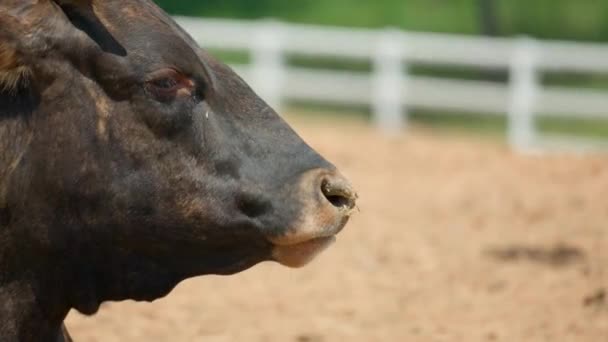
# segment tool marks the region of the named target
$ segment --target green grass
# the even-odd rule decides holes
[[[493,138],[506,139],[507,127],[507,121],[506,116],[488,115],[469,113],[448,113],[444,112],[415,110],[409,112],[409,119],[411,123],[416,125],[448,132],[471,134]],[[591,138],[608,139],[608,120],[592,119],[570,119],[551,117],[538,118],[536,124],[541,134],[554,134],[585,138]],[[342,119],[364,121],[371,121],[371,114],[368,108],[358,107],[346,107],[328,106],[319,104],[315,105],[298,103],[289,103],[287,112],[316,119],[337,118]]]
[[[543,75],[543,81],[544,85],[570,87],[577,87],[601,90],[608,90],[608,74],[592,74],[564,73],[552,73],[550,74]]]
[[[308,102],[304,103],[295,101],[290,101],[285,106],[285,110],[282,112],[293,114],[300,116],[305,116],[315,120],[318,119],[324,119],[328,118],[345,120],[370,121],[371,115],[369,109],[365,107],[356,107],[352,106],[348,107],[342,106],[336,106],[318,103],[312,103]]]
[[[454,113],[450,114],[443,112],[415,111],[411,113],[411,121],[437,128],[484,135],[505,136],[507,131],[507,120],[506,116],[484,115],[469,113]],[[594,119],[579,119],[573,118],[543,117],[536,120],[537,128],[541,134],[549,134],[570,135],[583,138],[593,138],[608,139],[608,120]]]
[[[233,51],[214,49],[207,49],[209,53],[210,53],[216,58],[227,64],[250,64],[250,54],[246,51]]]
[[[608,120],[590,119],[553,118],[542,118],[536,122],[539,128],[540,128],[541,132],[573,135],[582,137],[608,139]]]
[[[451,113],[432,111],[413,110],[409,113],[411,122],[438,129],[466,133],[470,133],[487,136],[500,137],[505,136],[507,124],[506,116],[485,115],[470,113]]]

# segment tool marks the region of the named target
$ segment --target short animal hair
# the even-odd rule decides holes
[[[19,43],[12,31],[20,27],[19,22],[5,11],[0,8],[0,92],[10,91],[14,91],[18,89],[20,85],[25,84],[29,81],[31,71],[26,65],[19,47]]]
[[[20,86],[28,83],[31,71],[27,66],[23,65],[18,53],[17,47],[13,44],[6,41],[2,41],[2,37],[0,34],[0,91],[5,92],[13,92]]]

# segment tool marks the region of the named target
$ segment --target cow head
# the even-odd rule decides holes
[[[94,313],[101,301],[126,299],[151,300],[167,294],[181,279],[204,274],[233,274],[270,259],[295,268],[306,263],[329,244],[346,223],[357,198],[351,186],[330,163],[316,153],[230,69],[207,54],[159,8],[147,0],[37,0],[7,0],[0,5],[0,221],[0,235],[14,251],[18,266],[35,274],[46,273],[47,282],[64,281],[69,305],[85,313]]]

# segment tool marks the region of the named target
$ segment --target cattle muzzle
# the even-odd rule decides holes
[[[268,238],[274,246],[272,256],[274,260],[286,266],[293,267],[302,267],[336,241],[336,236],[345,226],[355,209],[358,196],[350,182],[335,169],[316,169],[304,173],[299,180],[296,194],[302,203],[302,209],[297,221],[282,234]]]

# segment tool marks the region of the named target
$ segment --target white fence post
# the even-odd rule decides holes
[[[401,32],[394,30],[386,30],[379,34],[373,61],[374,70],[373,83],[373,94],[372,103],[373,117],[376,124],[384,133],[391,135],[396,135],[406,126],[406,114],[404,96],[406,85],[406,71],[404,67],[405,49],[404,50],[405,37]]]
[[[529,38],[521,38],[515,42],[514,50],[511,61],[510,68],[510,90],[511,94],[508,113],[508,134],[509,142],[514,149],[521,150],[527,150],[531,148],[536,138],[534,111],[540,83],[538,78],[537,67],[540,55],[540,49],[536,41]]]
[[[285,61],[282,46],[284,27],[281,23],[273,20],[265,20],[260,23],[256,30],[251,47],[251,77],[254,89],[259,95],[264,100],[277,111],[280,111],[282,103],[282,95],[281,90],[283,85],[285,74]]]

